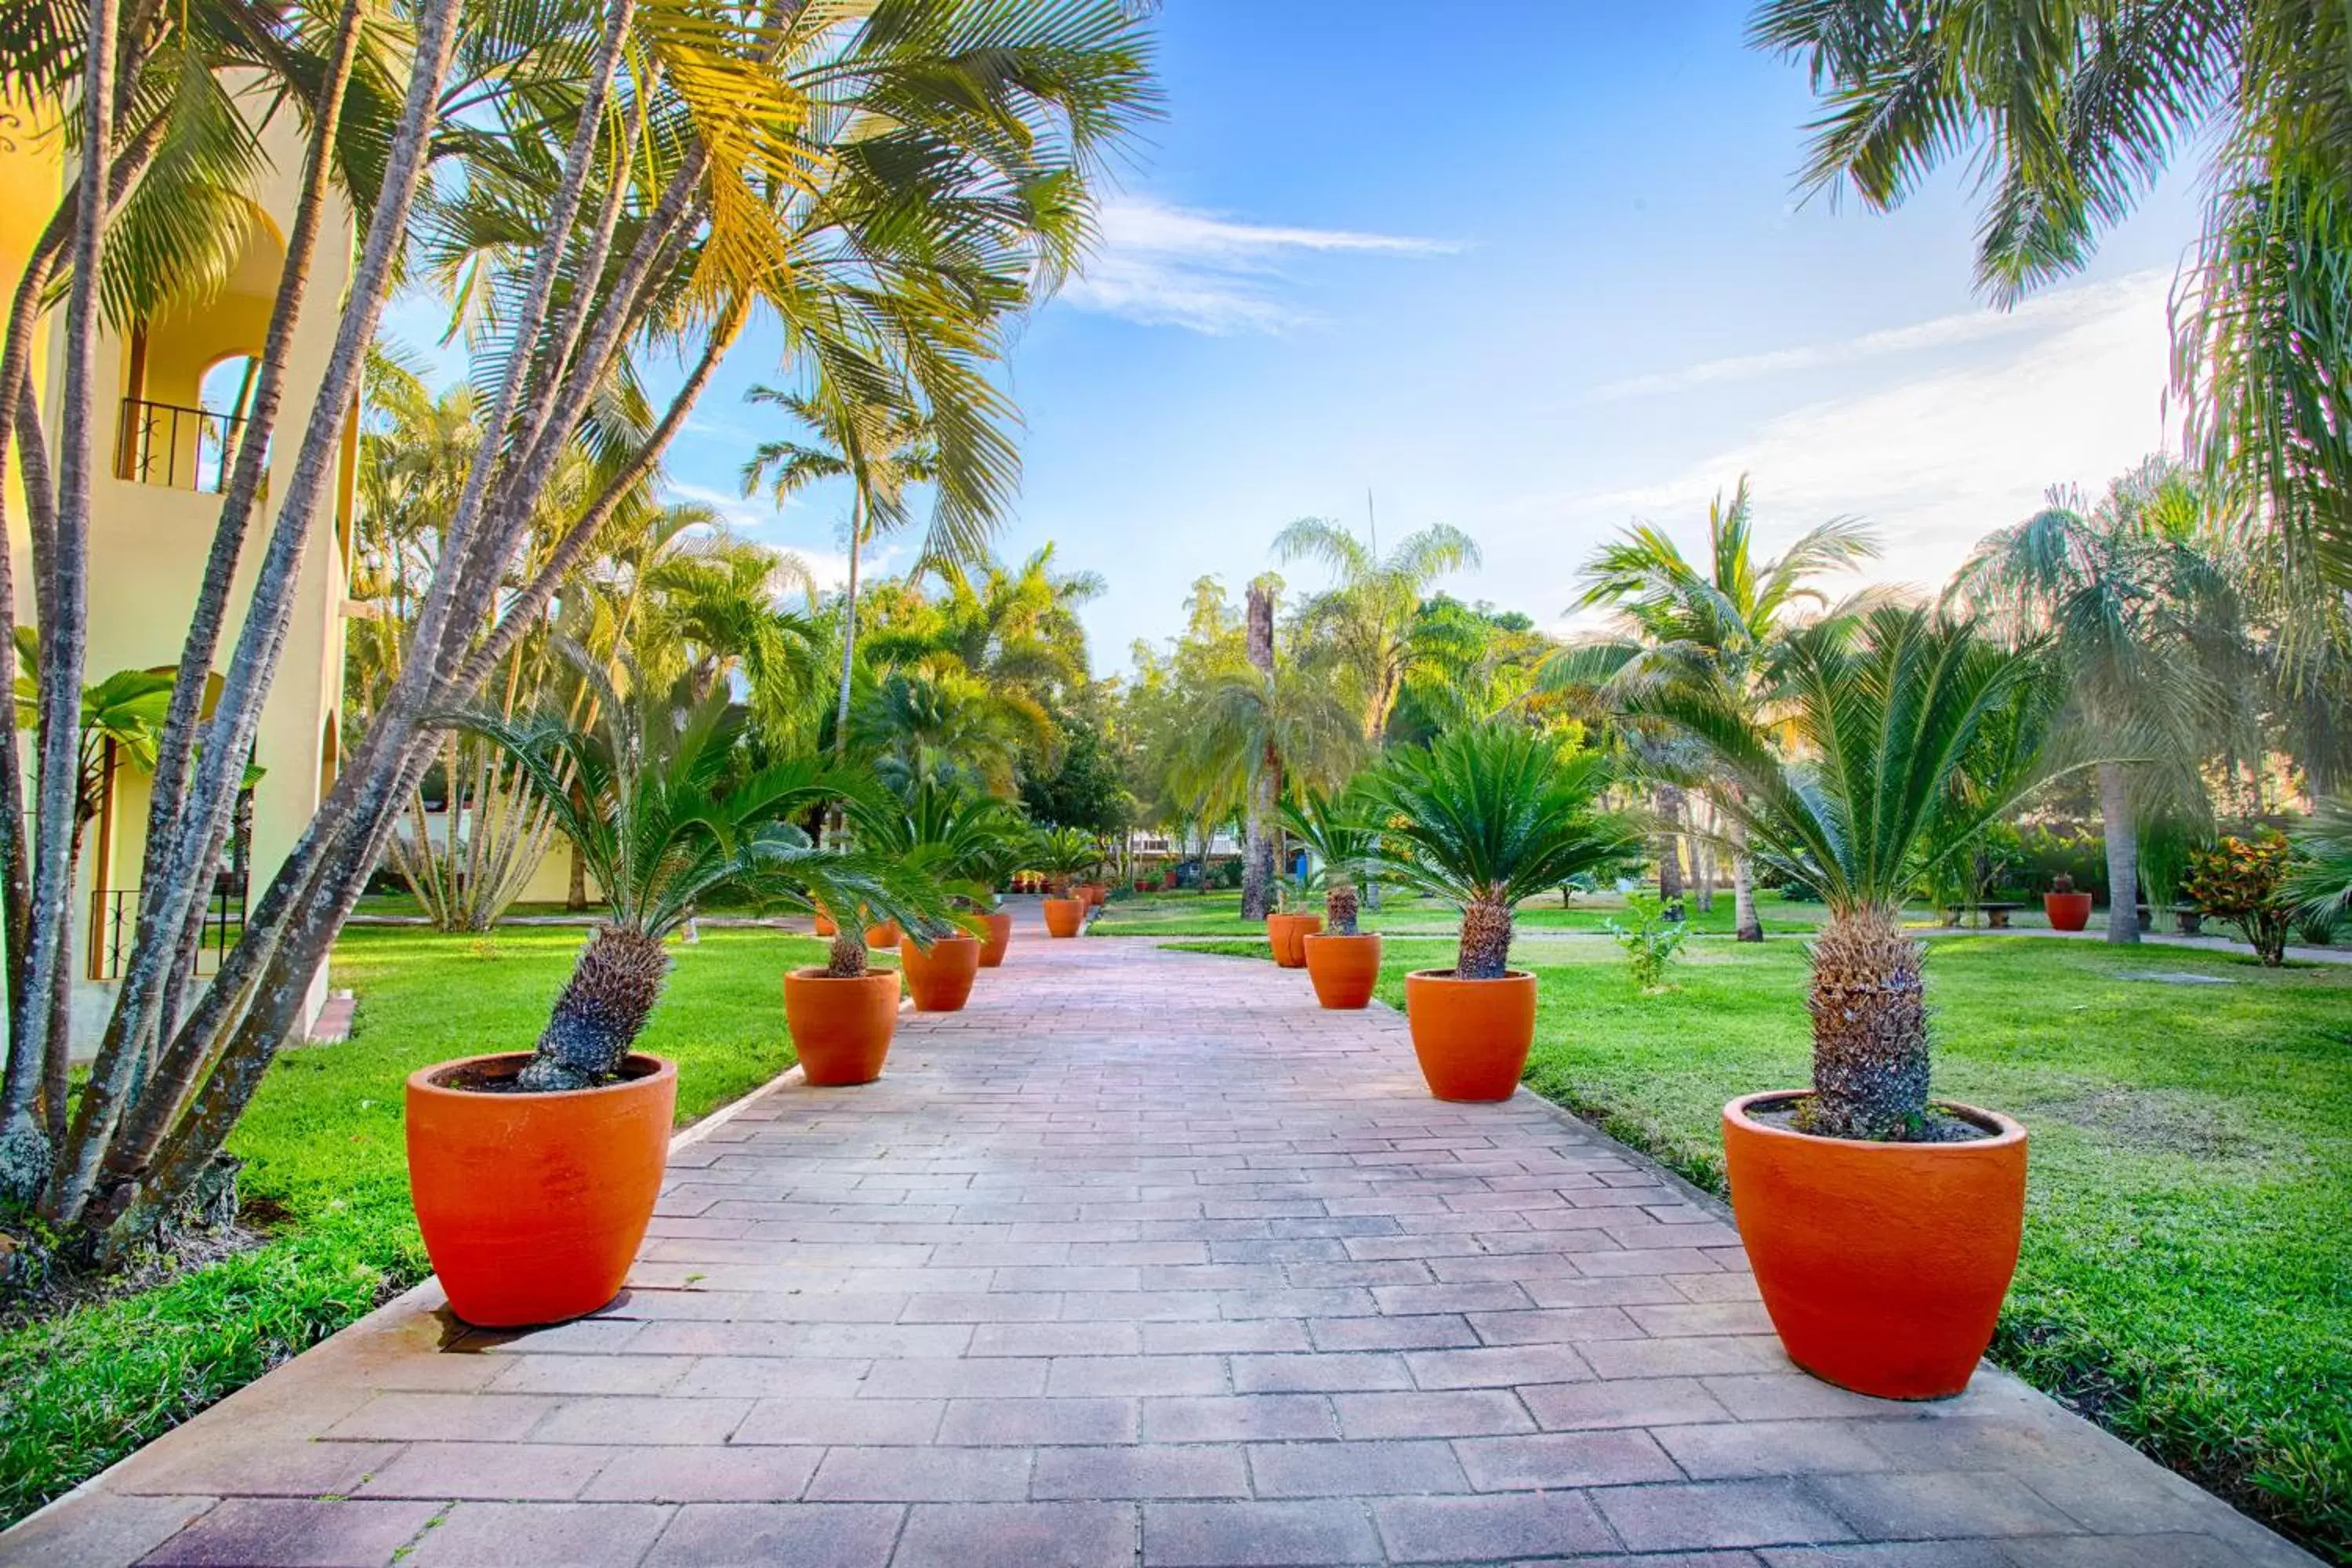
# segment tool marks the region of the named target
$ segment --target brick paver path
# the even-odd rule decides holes
[[[1633,1561],[1681,1565],[2192,1565],[2310,1562],[2242,1517],[1999,1373],[1938,1406],[1894,1406],[1841,1393],[1792,1370],[1777,1349],[1721,1215],[1640,1159],[1525,1094],[1500,1107],[1446,1106],[1426,1096],[1395,1015],[1320,1013],[1301,974],[1107,940],[1049,943],[1029,931],[961,1016],[905,1017],[884,1081],[849,1091],[786,1085],[682,1150],[632,1289],[600,1318],[525,1335],[479,1335],[448,1322],[429,1286],[244,1391],[0,1542],[7,1563],[475,1564],[1166,1565]]]

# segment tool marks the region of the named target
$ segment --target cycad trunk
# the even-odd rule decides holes
[[[2102,810],[2109,900],[2106,940],[2113,943],[2137,943],[2140,936],[2137,905],[2138,879],[2136,810],[2124,764],[2104,762],[2095,770]]]
[[[583,1089],[611,1080],[619,1071],[658,998],[669,962],[659,939],[615,925],[601,924],[594,928],[538,1043],[532,1058],[517,1077],[518,1088],[533,1092]]]
[[[1331,887],[1326,893],[1326,928],[1328,934],[1348,935],[1359,934],[1359,896],[1354,887],[1343,884]]]
[[[1455,974],[1461,979],[1498,979],[1506,974],[1515,921],[1514,910],[1508,902],[1477,901],[1467,904],[1464,910]]]
[[[838,978],[857,978],[866,973],[868,966],[867,951],[861,928],[854,921],[842,921],[836,917],[836,933],[832,940],[828,955],[827,975]]]
[[[1929,1047],[1920,944],[1903,931],[1897,911],[1882,908],[1831,913],[1811,947],[1811,982],[1808,1003],[1814,1039],[1814,1094],[1804,1122],[1807,1131],[1828,1136],[1885,1140],[1914,1136],[1924,1126],[1929,1082]]]

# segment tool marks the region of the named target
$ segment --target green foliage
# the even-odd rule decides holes
[[[1024,863],[1048,874],[1057,888],[1064,887],[1072,879],[1087,876],[1102,865],[1105,854],[1098,841],[1077,827],[1059,826],[1035,834],[1023,858]]]
[[[1084,719],[1066,717],[1059,721],[1062,747],[1055,772],[1045,777],[1024,777],[1021,787],[1022,800],[1031,818],[1038,823],[1079,829],[1100,837],[1123,831],[1130,820],[1132,804],[1099,726]]]
[[[2290,886],[2290,895],[2300,900],[2305,916],[2317,917],[2327,913],[2352,914],[2352,796],[2336,796],[2322,801],[2310,822],[2294,836],[2303,860]]]
[[[1638,889],[1625,895],[1632,923],[1628,925],[1611,918],[1603,924],[1627,954],[1629,973],[1636,988],[1645,994],[1658,994],[1670,988],[1664,983],[1668,967],[1679,954],[1691,931],[1686,921],[1670,919],[1661,900]]]
[[[2192,853],[2183,885],[2185,894],[2208,914],[2237,928],[2264,965],[2275,967],[2284,962],[2284,948],[2298,906],[2287,889],[2294,868],[2294,848],[2286,837],[2273,829],[2264,829],[2246,838],[2224,835],[2211,849]]]

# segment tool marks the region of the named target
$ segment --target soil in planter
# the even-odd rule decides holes
[[[1958,1143],[1992,1138],[1998,1134],[1974,1122],[1931,1106],[1919,1136],[1892,1142],[1910,1143]],[[1800,1124],[1800,1109],[1809,1097],[1801,1097],[1766,1108],[1753,1108],[1747,1113],[1749,1119],[1760,1125],[1805,1135],[1808,1130]]]
[[[522,1066],[530,1059],[527,1052],[512,1062],[488,1066],[465,1066],[436,1075],[430,1080],[435,1087],[467,1092],[497,1095],[530,1093],[518,1088],[517,1079]],[[657,1063],[634,1055],[625,1060],[622,1070],[606,1083],[588,1086],[598,1089],[648,1077],[660,1070]]]

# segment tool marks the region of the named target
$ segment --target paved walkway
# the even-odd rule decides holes
[[[1733,1234],[1716,1210],[1617,1145],[1525,1094],[1501,1107],[1447,1107],[1425,1095],[1395,1015],[1320,1013],[1301,975],[1129,942],[1049,942],[1028,931],[961,1016],[905,1017],[885,1080],[856,1090],[812,1090],[791,1080],[677,1152],[661,1215],[628,1294],[600,1318],[520,1336],[475,1333],[449,1322],[429,1284],[191,1422],[0,1542],[7,1564],[498,1565],[1177,1565],[1627,1561],[1698,1568],[1851,1564],[2182,1567],[2311,1561],[2206,1495],[1997,1373],[1940,1406],[1890,1405],[1838,1392],[1791,1369],[1766,1328]]]

